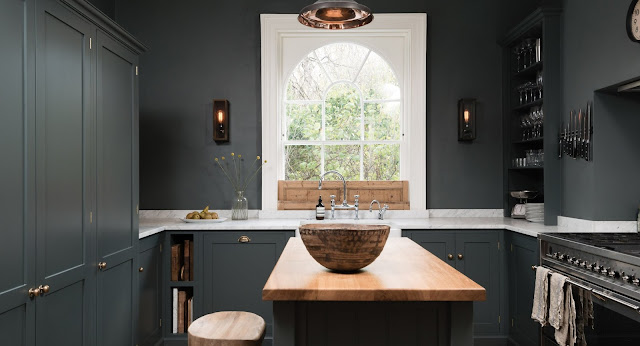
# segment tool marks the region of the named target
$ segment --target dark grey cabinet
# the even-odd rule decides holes
[[[93,123],[93,112],[91,108],[91,78],[92,58],[89,43],[93,28],[89,23],[64,6],[54,1],[39,1],[36,16],[37,27],[36,92],[36,139],[35,143],[36,189],[37,200],[35,214],[37,222],[36,233],[36,284],[49,286],[49,291],[36,298],[36,345],[63,341],[67,345],[81,345],[90,343],[89,327],[94,320],[89,305],[92,295],[91,271],[93,267],[91,241],[93,202],[91,154],[91,135]]]
[[[262,301],[262,290],[289,238],[294,235],[294,231],[280,231],[274,232],[260,231],[238,232],[224,232],[206,233],[203,238],[203,252],[204,256],[203,273],[203,295],[202,300],[204,313],[228,310],[250,311],[263,317],[267,325],[266,335],[264,345],[272,345],[273,327],[272,302]]]
[[[35,63],[34,28],[32,20],[35,9],[35,0],[2,0],[0,4],[0,81],[0,161],[2,165],[0,172],[0,214],[2,221],[2,248],[0,255],[0,345],[35,345],[35,300],[29,298],[28,289],[36,287],[35,268],[35,228],[34,159],[34,100]]]
[[[439,231],[411,230],[413,231],[403,231],[403,235],[410,238],[441,259],[485,288],[487,293],[487,301],[474,303],[474,336],[499,336],[503,330],[501,326],[501,312],[505,305],[501,302],[502,293],[501,280],[503,263],[501,260],[500,231],[483,230],[473,231]]]
[[[137,55],[99,29],[95,38],[96,61],[96,217],[97,261],[101,264],[97,282],[97,346],[135,344],[135,322],[137,318],[137,253],[138,233],[137,202],[138,198],[136,189],[138,172],[135,146],[137,141]]]
[[[162,234],[157,234],[140,240],[139,245],[138,266],[138,309],[137,340],[136,344],[141,346],[154,345],[161,337],[161,324],[162,312],[161,305],[162,289]]]
[[[538,323],[534,322],[531,318],[531,311],[533,304],[533,299],[535,279],[535,273],[531,270],[531,266],[539,264],[539,248],[537,238],[527,236],[515,233],[508,233],[506,239],[509,246],[509,250],[507,258],[508,274],[509,300],[509,312],[511,320],[511,327],[509,333],[510,338],[518,345],[527,346],[539,345],[540,332]]]
[[[115,345],[134,344],[135,304],[137,297],[137,133],[137,85],[134,65],[143,47],[86,1],[7,0],[0,3],[0,76],[0,111],[3,123],[0,129],[0,161],[7,163],[0,172],[2,219],[7,228],[3,233],[3,249],[0,256],[0,345]],[[129,64],[127,72],[99,51],[98,45],[124,57]],[[109,263],[100,273],[98,263]]]

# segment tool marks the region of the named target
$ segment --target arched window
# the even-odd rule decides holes
[[[350,30],[331,31],[312,29],[299,24],[296,14],[261,14],[261,110],[262,156],[270,162],[262,168],[262,211],[272,211],[280,209],[279,194],[287,202],[283,186],[297,186],[282,181],[317,180],[324,171],[337,170],[348,180],[382,181],[395,180],[407,188],[411,210],[425,210],[426,206],[426,46],[427,15],[423,13],[396,14],[382,13],[368,26]],[[371,182],[362,185],[385,188],[391,184]]]
[[[283,140],[285,180],[316,180],[324,171],[335,170],[341,172],[347,180],[399,180],[402,139],[402,93],[396,75],[390,65],[376,52],[359,44],[344,42],[326,45],[314,50],[298,63],[288,80],[286,87],[283,111]]]

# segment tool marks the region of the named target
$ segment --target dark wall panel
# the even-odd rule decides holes
[[[638,152],[640,141],[637,130],[640,125],[640,102],[622,98],[618,96],[596,95],[596,90],[633,78],[640,77],[640,45],[629,40],[626,33],[625,18],[630,1],[598,1],[564,0],[564,116],[566,120],[571,109],[584,108],[588,100],[594,100],[594,161],[589,163],[580,160],[564,159],[563,183],[564,187],[563,215],[573,217],[595,220],[633,220],[640,200],[640,181],[637,174],[640,170],[640,156]]]
[[[212,158],[232,151],[249,156],[258,155],[261,149],[260,46],[260,28],[259,17],[260,13],[296,13],[307,3],[293,0],[264,1],[258,0],[232,1],[190,1],[188,5],[165,1],[139,0],[115,0],[116,20],[151,48],[141,59],[140,94],[140,147],[141,209],[194,209],[210,204],[213,209],[229,209],[233,192],[219,169],[213,165]],[[428,178],[427,204],[429,208],[502,208],[502,154],[500,50],[496,42],[508,29],[536,7],[537,1],[484,0],[424,1],[402,0],[395,1],[363,0],[375,13],[396,12],[428,12],[427,112]],[[478,138],[473,144],[457,142],[457,100],[464,97],[475,97],[479,99]],[[212,141],[211,102],[212,98],[227,98],[231,104],[231,142],[219,146]],[[248,187],[249,208],[260,208],[260,183],[256,181]]]

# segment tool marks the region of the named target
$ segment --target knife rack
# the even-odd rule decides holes
[[[591,102],[589,102],[585,112],[581,108],[577,113],[574,109],[570,112],[568,124],[562,123],[558,136],[559,144],[558,157],[561,158],[565,155],[574,159],[583,159],[586,161],[592,161],[593,118],[593,107]]]

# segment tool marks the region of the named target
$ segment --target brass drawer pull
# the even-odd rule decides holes
[[[457,256],[459,260],[462,260],[463,259],[463,255],[462,254],[458,254],[458,256]]]
[[[38,289],[39,289],[41,294],[45,294],[49,292],[50,290],[50,286],[48,285],[40,285]]]
[[[455,257],[451,254],[448,254],[447,256],[448,260],[453,260],[454,258]]]
[[[107,263],[105,262],[99,262],[98,264],[98,268],[101,270],[103,270],[107,267]]]
[[[251,241],[251,240],[248,236],[244,235],[238,238],[238,242],[243,243],[247,243]]]
[[[144,270],[143,266],[142,268],[141,266],[139,269],[139,272],[143,272]]]

